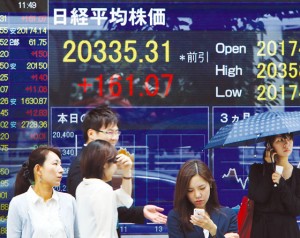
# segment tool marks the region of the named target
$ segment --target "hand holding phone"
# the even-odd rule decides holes
[[[196,208],[194,210],[194,215],[198,217],[199,218],[203,218],[204,214],[205,214],[205,210],[204,209]]]
[[[272,162],[272,163],[276,163],[277,159],[277,152],[273,149],[272,148],[270,155]]]
[[[275,172],[276,172],[281,175],[282,175],[284,167],[282,166],[276,165],[275,169],[276,167]],[[277,183],[274,183],[274,187],[277,187],[278,186]]]
[[[278,174],[282,175],[284,167],[279,165],[276,165],[275,169],[276,168],[275,170]]]
[[[272,163],[274,164],[276,162],[277,158],[277,154],[273,147],[269,144],[271,143],[267,143],[266,148],[264,160],[268,163]]]

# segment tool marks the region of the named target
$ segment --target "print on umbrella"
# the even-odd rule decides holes
[[[249,145],[263,141],[266,137],[278,134],[291,133],[296,133],[300,131],[300,112],[296,111],[292,112],[272,111],[267,111],[269,112],[260,113],[243,120],[237,122],[220,128],[218,132],[213,136],[204,149],[214,148],[219,147],[228,146]]]

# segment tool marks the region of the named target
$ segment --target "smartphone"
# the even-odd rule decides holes
[[[196,208],[194,210],[194,215],[200,218],[204,218],[203,217],[205,213],[205,210],[204,209]]]
[[[277,159],[277,154],[274,150],[272,146],[271,147],[270,143],[267,143],[266,148],[266,149],[270,151],[270,154],[272,163],[275,163]]]

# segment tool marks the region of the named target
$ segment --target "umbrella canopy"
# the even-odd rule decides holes
[[[297,111],[291,112],[267,111],[269,112],[260,113],[243,120],[237,122],[220,128],[218,132],[214,135],[205,147],[205,149],[226,146],[249,145],[255,143],[263,141],[266,137],[279,134],[289,133],[296,132],[300,132],[300,112]]]

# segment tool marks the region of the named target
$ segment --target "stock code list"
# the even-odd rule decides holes
[[[13,196],[11,187],[13,186],[15,175],[19,169],[22,162],[26,160],[31,149],[42,144],[47,144],[48,118],[48,49],[47,8],[40,7],[37,2],[30,2],[2,1],[0,11],[0,155],[1,159],[0,174],[0,237],[6,237],[6,221],[9,202]]]

